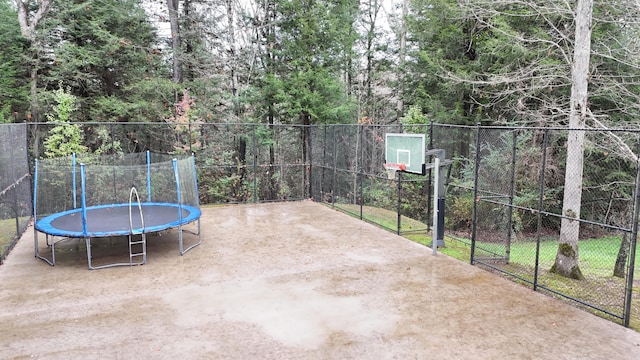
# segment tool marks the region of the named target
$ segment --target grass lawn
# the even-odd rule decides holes
[[[4,255],[6,252],[9,246],[15,239],[17,234],[16,231],[16,222],[14,218],[6,219],[0,220],[0,255]],[[18,220],[22,224],[30,219],[25,217]]]
[[[548,271],[555,261],[558,244],[556,239],[544,239],[540,244],[538,277],[537,282],[539,286],[548,288],[588,303],[596,304],[600,308],[620,315],[623,311],[626,280],[612,276],[621,238],[610,236],[601,238],[582,240],[579,248],[580,266],[586,280],[581,281],[564,278]],[[525,279],[525,281],[512,278],[530,287],[534,280],[536,245],[536,240],[519,239],[511,245],[509,262],[495,263],[496,267]],[[397,214],[393,211],[376,208],[363,207],[363,219],[389,229],[396,229]],[[448,237],[445,240],[446,247],[438,249],[440,252],[465,262],[469,262],[471,249],[470,240]],[[640,331],[640,286],[633,286],[634,299],[631,309],[631,328]],[[429,247],[432,240],[431,234],[425,231],[408,234],[402,236]],[[402,232],[426,229],[426,224],[403,216],[402,221]],[[355,216],[360,215],[360,205],[336,204],[336,207]],[[634,283],[640,283],[640,256],[636,256]],[[495,247],[504,248],[504,246],[491,244]],[[598,315],[608,316],[604,313],[598,312]]]

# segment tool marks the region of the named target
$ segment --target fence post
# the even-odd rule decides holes
[[[111,153],[116,153],[115,147],[114,132],[113,127],[113,123],[110,123],[109,125],[109,129],[111,141]]]
[[[325,195],[326,191],[325,182],[326,165],[327,151],[327,147],[326,136],[327,128],[326,123],[322,125],[322,132],[323,136],[322,138],[323,150],[321,163],[321,167],[322,171],[320,179],[319,202],[324,202]],[[316,132],[318,132],[319,126],[315,126]]]
[[[505,251],[506,253],[507,263],[510,263],[510,251],[512,239],[513,227],[513,206],[515,187],[516,157],[517,159],[517,140],[519,129],[512,132],[513,135],[512,140],[512,152],[511,173],[509,195],[508,219],[507,230],[507,243]]]
[[[638,229],[638,221],[640,202],[640,161],[636,161],[637,169],[636,180],[634,192],[634,200],[632,230],[630,249],[629,264],[626,289],[625,300],[624,318],[623,321],[625,327],[629,327],[630,321],[633,290],[633,282],[634,276]]]
[[[257,125],[253,124],[252,127],[252,141],[253,163],[253,202],[256,203],[258,202],[257,187],[258,174],[257,173],[257,148],[256,129]]]
[[[432,203],[432,196],[433,194],[431,188],[432,183],[433,179],[432,178],[432,173],[433,175],[432,169],[429,169],[428,175],[426,179],[427,197],[427,219],[431,219],[431,208],[430,204]],[[433,149],[433,132],[434,124],[431,120],[429,127],[429,143],[428,150]],[[427,231],[431,230],[431,223],[427,220]],[[428,163],[431,163],[430,159]]]
[[[548,134],[549,130],[545,128],[543,138],[542,164],[541,168],[539,194],[538,202],[537,223],[536,246],[535,260],[534,269],[533,290],[537,292],[538,282],[539,266],[540,250],[542,227],[542,218],[545,183],[546,161],[548,138]]]
[[[303,130],[304,133],[303,140],[305,142],[307,151],[305,160],[307,168],[307,171],[305,171],[306,181],[306,188],[304,197],[309,198],[313,191],[312,181],[311,176],[312,178],[313,166],[313,160],[311,155],[313,150],[312,146],[311,135],[311,124],[305,124]]]
[[[401,219],[402,197],[402,173],[401,171],[397,171],[398,186],[397,187],[398,200],[397,203],[397,235],[401,235]]]
[[[476,243],[477,212],[478,192],[478,176],[480,165],[480,135],[481,125],[479,122],[476,127],[476,149],[474,169],[474,182],[473,189],[474,197],[473,195],[472,220],[471,245],[470,260],[470,264],[474,264],[475,249]]]
[[[354,175],[355,177],[353,193],[355,203],[358,204],[358,196],[361,196],[360,172],[359,168],[360,168],[362,141],[363,124],[356,124],[356,134],[357,138],[356,141],[355,158],[356,156],[355,162]],[[359,212],[359,219],[362,220],[363,218],[363,208],[362,201],[360,201]]]
[[[13,207],[15,220],[16,230],[16,237],[20,236],[19,216],[18,205],[18,183],[15,169],[15,165],[14,148],[17,144],[14,144],[14,141],[12,131],[13,123],[7,127],[8,128],[10,143],[10,149],[11,177],[14,182],[13,189],[14,197],[14,203]]]
[[[331,199],[331,203],[333,208],[335,205],[336,190],[337,174],[337,161],[338,157],[337,152],[337,146],[336,133],[337,125],[333,125],[332,128],[333,150],[333,171],[332,176]]]

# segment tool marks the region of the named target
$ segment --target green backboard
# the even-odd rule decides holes
[[[389,133],[385,135],[385,163],[404,164],[407,172],[425,175],[426,171],[425,164],[425,134],[399,134]]]

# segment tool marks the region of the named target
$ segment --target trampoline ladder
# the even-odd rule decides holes
[[[146,234],[142,232],[140,240],[133,240],[133,236],[131,233],[129,236],[129,243],[130,261],[130,265],[142,265],[146,263]],[[141,261],[134,262],[134,258],[138,257],[142,257]],[[141,251],[134,252],[136,248]]]
[[[129,242],[130,261],[129,262],[130,265],[142,265],[146,264],[146,235],[144,223],[144,218],[142,210],[142,207],[138,193],[134,186],[130,189],[129,204],[129,221],[130,225]],[[132,240],[135,234],[133,223],[132,211],[133,199],[134,194],[135,195],[137,202],[140,218],[142,229],[139,234],[141,239],[137,241]],[[133,259],[138,257],[142,257],[141,261],[134,262]],[[141,250],[138,252],[134,252],[134,248],[139,247]]]

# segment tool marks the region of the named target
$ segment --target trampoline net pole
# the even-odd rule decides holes
[[[81,176],[81,195],[82,217],[82,224],[83,234],[85,238],[88,237],[87,219],[86,204],[85,190],[86,190],[85,167],[85,166],[82,162],[80,166]]]
[[[76,186],[77,188],[76,179],[76,155],[74,152],[72,155],[72,180],[73,200],[73,209],[77,208],[77,191]]]
[[[150,152],[148,149],[146,153],[147,173],[147,201],[151,203],[151,177]]]

